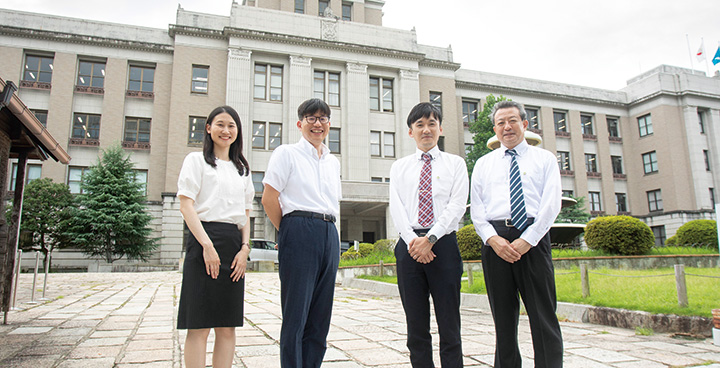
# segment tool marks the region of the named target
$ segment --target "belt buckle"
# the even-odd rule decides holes
[[[511,221],[513,220],[511,219],[505,219],[504,222],[505,222],[505,226],[508,227],[514,227],[514,226]]]
[[[327,222],[332,222],[332,215],[330,215],[323,213],[322,215],[322,219]]]

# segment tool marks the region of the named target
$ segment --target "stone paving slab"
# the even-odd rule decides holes
[[[19,278],[18,309],[9,313],[9,325],[0,325],[0,367],[57,368],[179,368],[183,367],[182,352],[186,331],[176,330],[177,296],[180,290],[181,274],[177,272],[154,272],[150,273],[119,273],[51,274],[48,280],[47,301],[29,305],[32,275],[24,274]],[[395,285],[368,290],[337,286],[327,350],[323,368],[409,368],[409,353],[405,344],[405,319]],[[565,347],[564,366],[572,368],[636,368],[701,367],[720,368],[720,347],[713,345],[711,339],[691,340],[674,338],[667,334],[639,336],[632,330],[574,322],[561,322]],[[279,338],[281,322],[279,283],[276,273],[248,273],[246,283],[245,326],[238,328],[234,364],[238,368],[279,367]],[[466,368],[491,367],[494,360],[494,330],[491,316],[486,308],[475,306],[461,307],[464,360]],[[524,367],[533,367],[533,352],[527,316],[520,316],[519,338]],[[435,363],[439,365],[437,328],[433,316],[431,333],[433,337]],[[211,352],[214,337],[211,333],[208,345]],[[211,354],[207,353],[207,364],[211,363]]]

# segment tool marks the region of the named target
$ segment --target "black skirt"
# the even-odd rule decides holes
[[[190,232],[187,238],[187,246],[183,269],[183,277],[178,312],[177,329],[199,329],[219,327],[234,327],[243,325],[244,277],[234,283],[230,276],[232,271],[230,267],[235,256],[242,246],[242,238],[240,229],[234,224],[214,222],[201,222],[207,234],[212,241],[221,261],[219,274],[217,279],[213,279],[207,274],[203,254],[203,248]]]

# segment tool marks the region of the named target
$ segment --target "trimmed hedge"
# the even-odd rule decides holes
[[[358,252],[360,256],[361,257],[365,257],[369,255],[373,252],[374,246],[373,244],[369,243],[359,243]]]
[[[396,240],[392,239],[381,239],[377,241],[374,244],[373,252],[376,253],[393,253],[396,242]]]
[[[483,244],[481,239],[476,232],[472,223],[463,227],[457,231],[457,240],[461,256],[463,260],[477,260],[481,259],[481,251]]]
[[[646,224],[636,218],[628,216],[604,216],[593,219],[586,225],[584,238],[586,243],[590,249],[601,250],[612,254],[625,255],[639,255],[647,253],[654,245],[655,241],[652,231]]]
[[[675,244],[679,246],[696,246],[696,245],[712,247],[716,249],[718,248],[718,241],[717,224],[715,220],[703,219],[689,221],[682,225],[677,231],[675,237]]]

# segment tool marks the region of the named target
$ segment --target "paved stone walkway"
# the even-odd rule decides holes
[[[46,296],[52,300],[34,305],[25,303],[30,300],[32,275],[21,274],[17,304],[21,309],[9,313],[8,325],[0,325],[0,367],[24,368],[137,367],[182,367],[182,347],[185,335],[174,328],[181,276],[178,272],[136,273],[50,274]],[[404,314],[398,298],[363,290],[337,287],[331,328],[328,338],[329,346],[323,367],[332,368],[376,367],[410,367],[405,340]],[[702,367],[720,368],[720,347],[713,345],[710,339],[690,340],[674,338],[669,335],[637,336],[634,331],[574,322],[561,322],[565,344],[565,367],[609,368]],[[236,367],[279,367],[278,344],[280,327],[279,284],[276,273],[252,273],[247,276],[246,295],[246,326],[237,329]],[[493,359],[494,335],[491,315],[485,310],[462,308],[463,328],[462,333],[466,367],[490,367]],[[525,367],[532,367],[532,349],[527,318],[521,315],[520,340]],[[437,363],[437,334],[434,328],[435,355]],[[38,285],[42,285],[42,276],[38,276]]]

